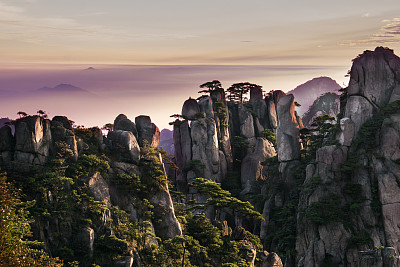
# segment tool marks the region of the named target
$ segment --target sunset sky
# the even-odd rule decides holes
[[[179,112],[182,101],[190,96],[196,97],[199,83],[218,78],[227,86],[232,82],[247,80],[262,84],[265,90],[280,89],[287,91],[304,82],[318,76],[330,76],[342,84],[348,82],[344,76],[351,65],[351,59],[367,49],[373,50],[378,45],[387,46],[398,52],[400,48],[400,0],[337,0],[333,1],[313,0],[205,0],[201,1],[183,0],[146,1],[126,0],[0,0],[0,90],[13,90],[21,92],[47,86],[53,87],[59,83],[72,83],[104,98],[113,88],[113,94],[125,101],[123,105],[111,96],[108,108],[103,107],[98,113],[105,121],[118,115],[117,107],[121,108],[121,112],[132,113],[131,117],[137,116],[139,112],[152,113],[148,103],[156,103],[160,111],[150,114],[163,129],[167,124],[163,116]],[[83,79],[82,74],[74,75],[70,71],[80,71],[92,65],[98,70],[106,69],[110,72]],[[127,71],[131,65],[175,65],[181,67],[153,67],[149,72],[135,66],[136,81]],[[1,107],[0,117],[13,116],[16,112],[9,101],[7,107]],[[99,118],[82,122],[89,125],[103,123]],[[35,109],[27,102],[20,102],[18,108]],[[66,111],[51,107],[50,114]],[[100,115],[102,111],[113,112],[108,118]],[[158,103],[155,99],[155,92],[163,102]],[[46,107],[46,103],[35,102],[37,106]],[[125,96],[139,96],[128,101]],[[147,88],[144,93],[138,94],[140,88]],[[123,79],[119,70],[126,74]],[[136,74],[141,69],[141,75]]]

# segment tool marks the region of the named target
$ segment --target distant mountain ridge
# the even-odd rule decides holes
[[[61,93],[70,92],[80,92],[89,93],[88,91],[79,87],[69,84],[60,84],[52,88],[46,86],[38,89],[35,91],[42,92]]]
[[[294,89],[286,93],[289,94],[293,94],[296,102],[302,105],[295,108],[299,116],[303,116],[316,99],[322,95],[328,93],[336,93],[341,87],[336,81],[329,77],[319,77],[308,81],[298,86]]]

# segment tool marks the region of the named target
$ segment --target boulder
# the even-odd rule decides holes
[[[274,252],[269,253],[266,251],[262,251],[264,252],[260,252],[257,254],[257,258],[260,260],[254,265],[257,267],[283,267],[283,265],[280,257]]]
[[[114,121],[114,131],[119,130],[132,132],[135,136],[136,137],[138,137],[137,129],[135,123],[133,122],[129,119],[123,114],[119,114]]]
[[[196,119],[197,114],[200,112],[200,107],[196,100],[191,98],[188,98],[184,103],[182,109],[182,116],[187,119],[191,120]]]
[[[140,156],[140,148],[138,143],[135,137],[132,132],[118,130],[116,131],[110,131],[107,136],[108,144],[109,149],[114,152],[114,156],[116,156],[118,161],[122,161],[121,160],[129,162],[138,163]]]
[[[95,172],[90,176],[84,179],[84,181],[87,185],[95,200],[98,201],[106,202],[107,206],[111,204],[109,188],[108,185],[99,172]]]
[[[157,148],[160,142],[160,131],[158,127],[153,123],[152,123],[150,118],[151,117],[142,115],[135,118],[135,121],[138,133],[138,140],[140,145],[143,146],[144,142],[145,139],[149,145]]]

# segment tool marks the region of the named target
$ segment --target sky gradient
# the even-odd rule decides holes
[[[265,90],[280,89],[287,91],[317,76],[330,76],[342,84],[348,81],[344,76],[351,65],[351,59],[367,49],[373,50],[378,45],[391,47],[396,52],[400,50],[400,0],[354,0],[350,1],[292,0],[227,0],[205,1],[171,0],[166,1],[108,0],[0,0],[0,89],[21,92],[32,90],[45,86],[54,86],[60,83],[69,83],[83,88],[99,96],[100,101],[87,104],[94,109],[105,104],[104,97],[109,97],[107,108],[99,109],[96,119],[82,121],[86,125],[101,124],[100,118],[111,121],[100,114],[100,110],[114,111],[113,117],[121,112],[132,113],[131,117],[138,116],[139,108],[153,117],[162,129],[167,123],[163,116],[179,112],[183,100],[190,96],[195,97],[199,84],[212,79],[219,79],[227,86],[234,82],[248,81],[262,84]],[[3,97],[0,117],[17,113],[10,102]],[[99,72],[90,75],[80,72],[91,65]],[[20,101],[19,108],[34,109],[31,102]],[[35,105],[41,108],[50,104],[44,101],[35,100]],[[65,111],[53,106],[50,111],[55,115]],[[158,110],[150,109],[151,103],[157,103]],[[71,112],[73,117],[79,114]]]

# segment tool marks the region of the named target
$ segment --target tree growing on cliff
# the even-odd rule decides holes
[[[257,87],[260,87],[260,85],[255,84],[247,82],[243,82],[241,83],[237,83],[233,84],[227,89],[228,95],[228,99],[237,103],[242,103],[248,99],[244,96],[250,91],[250,89]]]
[[[200,85],[200,88],[207,88],[198,92],[199,93],[209,93],[213,91],[223,90],[221,82],[218,80],[212,80],[214,81],[207,82]]]
[[[7,182],[5,174],[0,174],[0,266],[61,266],[57,259],[50,259],[44,251],[32,248],[32,246],[41,244],[39,242],[33,241],[27,241],[26,239],[31,233],[29,213],[26,209],[35,203],[25,203],[20,200],[20,192],[11,184]]]
[[[192,209],[201,209],[205,210],[209,207],[213,207],[216,211],[216,218],[219,211],[225,208],[231,209],[233,211],[241,214],[244,216],[249,216],[261,221],[264,220],[262,216],[259,212],[255,211],[253,206],[247,201],[242,201],[234,197],[232,197],[230,192],[222,189],[220,184],[210,180],[203,178],[195,178],[190,185],[197,189],[199,193],[205,194],[210,196],[205,203],[198,203],[194,205]]]

